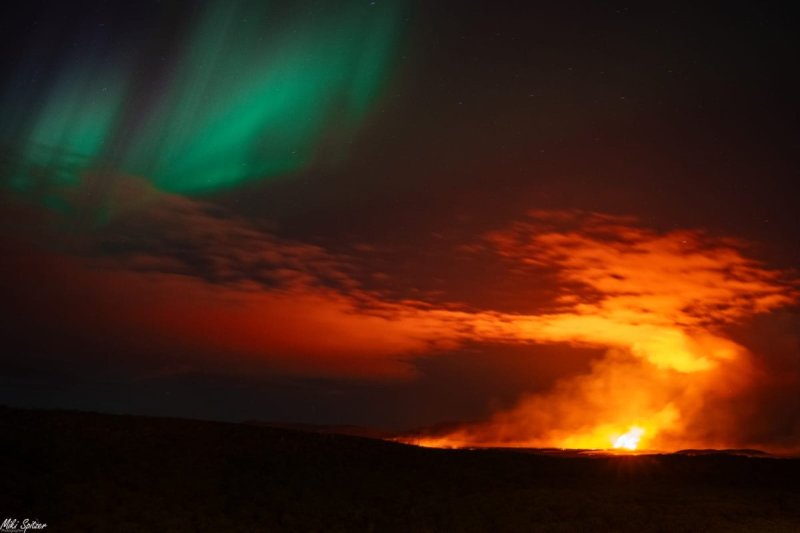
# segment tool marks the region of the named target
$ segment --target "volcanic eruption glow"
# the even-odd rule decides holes
[[[615,439],[613,443],[613,448],[618,449],[624,449],[632,451],[637,449],[639,442],[645,431],[641,428],[636,426],[632,426],[629,431]]]
[[[590,372],[558,380],[550,389],[522,396],[513,408],[497,411],[488,421],[465,425],[445,433],[412,436],[405,440],[428,446],[502,446],[632,450],[642,447],[664,450],[686,447],[728,445],[731,422],[725,406],[758,379],[753,353],[729,337],[727,326],[743,323],[750,317],[796,301],[797,291],[782,279],[783,273],[769,270],[743,254],[744,242],[715,238],[698,231],[659,232],[639,227],[633,219],[575,212],[535,212],[529,219],[487,236],[488,246],[514,264],[554,269],[564,285],[556,311],[537,315],[508,315],[474,318],[471,330],[479,337],[511,342],[559,344],[605,348],[605,355],[592,361]]]

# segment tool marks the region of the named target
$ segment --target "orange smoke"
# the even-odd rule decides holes
[[[549,314],[496,316],[494,320],[477,320],[474,326],[476,336],[517,342],[554,343],[607,347],[606,356],[594,363],[589,373],[560,381],[545,393],[523,397],[513,409],[495,414],[488,422],[465,426],[449,433],[411,438],[411,442],[431,446],[516,446],[607,449],[670,449],[700,445],[725,445],[713,441],[714,420],[700,425],[707,402],[737,395],[752,379],[751,353],[725,336],[724,326],[796,301],[797,293],[782,282],[780,272],[770,271],[742,254],[743,243],[727,239],[715,239],[696,231],[659,232],[635,227],[632,219],[568,212],[533,212],[530,219],[487,237],[488,245],[513,263],[555,268],[565,288],[560,297],[561,310]]]
[[[143,208],[133,205],[99,233],[86,238],[82,256],[6,248],[0,287],[16,297],[18,314],[43,331],[61,331],[60,337],[121,342],[133,352],[180,353],[173,364],[155,363],[166,368],[219,368],[251,374],[260,369],[291,374],[406,379],[415,376],[414,358],[477,343],[548,344],[606,349],[604,356],[593,362],[589,372],[556,382],[547,392],[522,397],[513,409],[498,412],[488,421],[443,433],[409,437],[409,441],[432,446],[518,446],[631,450],[729,446],[732,410],[724,405],[740,400],[758,377],[753,355],[727,335],[726,328],[798,300],[798,291],[783,276],[746,256],[744,242],[715,238],[698,231],[658,231],[640,228],[635,219],[579,212],[532,212],[530,217],[460,249],[503,257],[509,272],[540,272],[556,276],[555,302],[545,310],[530,314],[514,314],[455,302],[451,305],[390,297],[363,284],[364,269],[357,256],[337,255],[311,244],[285,239],[197,200],[168,195],[141,194]],[[111,254],[98,253],[98,249],[117,250]]]

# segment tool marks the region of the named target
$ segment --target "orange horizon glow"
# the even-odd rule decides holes
[[[724,445],[723,435],[730,432],[725,416],[709,416],[708,405],[720,405],[748,388],[755,378],[752,353],[726,335],[726,325],[742,323],[751,317],[796,301],[797,292],[781,281],[781,275],[742,255],[744,244],[730,239],[713,239],[700,232],[678,231],[663,233],[641,228],[632,219],[574,212],[534,212],[529,219],[487,236],[488,244],[513,263],[555,267],[565,285],[581,288],[562,292],[563,311],[548,314],[506,316],[494,321],[477,321],[478,336],[493,336],[510,341],[606,347],[606,356],[594,362],[589,373],[560,380],[548,391],[522,397],[514,408],[497,412],[486,422],[463,425],[457,429],[440,434],[409,436],[406,442],[432,447],[512,447],[635,451],[642,448],[672,451],[682,448]]]
[[[485,422],[462,425],[450,431],[411,435],[398,440],[433,447],[507,447],[673,451],[681,448],[741,446],[729,404],[760,379],[755,355],[729,335],[727,328],[798,301],[798,291],[783,272],[771,270],[746,255],[744,242],[711,237],[699,231],[657,231],[641,227],[635,219],[580,212],[538,211],[473,243],[469,252],[502,258],[510,272],[530,267],[554,272],[554,304],[538,313],[514,313],[464,305],[389,298],[363,287],[352,275],[353,258],[337,256],[317,246],[280,238],[237,219],[212,215],[200,201],[163,195],[152,215],[165,227],[186,228],[181,238],[221,260],[214,274],[231,282],[213,282],[180,270],[173,258],[139,253],[118,261],[51,254],[38,257],[12,250],[5,268],[49,270],[42,278],[58,287],[65,329],[100,323],[91,335],[112,335],[175,352],[204,355],[211,364],[250,371],[258,365],[290,375],[321,375],[365,379],[414,379],[414,358],[456,350],[468,344],[547,345],[601,349],[605,354],[592,360],[588,372],[558,379],[549,389],[521,396],[514,407],[497,411]],[[237,275],[235,260],[245,265],[277,265],[267,273],[275,286],[267,287]]]

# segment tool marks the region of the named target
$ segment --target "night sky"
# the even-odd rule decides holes
[[[650,447],[749,446],[780,450],[800,450],[800,262],[797,35],[790,12],[762,4],[640,7],[606,2],[392,2],[377,0],[258,2],[145,0],[138,2],[28,2],[3,5],[0,104],[0,284],[5,312],[0,331],[0,404],[218,419],[361,425],[400,431],[448,423],[432,444],[498,444],[602,448],[633,427]]]

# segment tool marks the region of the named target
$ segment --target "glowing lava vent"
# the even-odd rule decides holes
[[[639,442],[645,431],[641,428],[633,425],[625,434],[621,435],[614,440],[613,445],[613,449],[622,449],[632,451],[637,449]]]

